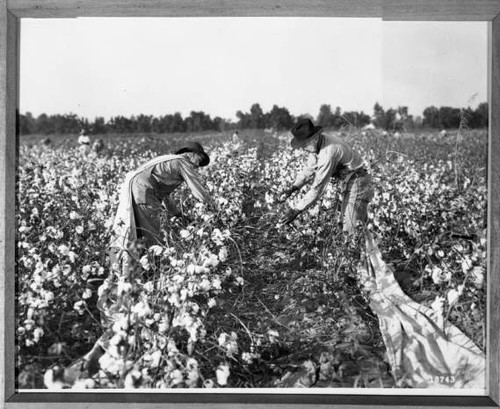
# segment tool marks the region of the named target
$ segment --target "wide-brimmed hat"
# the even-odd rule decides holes
[[[316,133],[324,128],[321,126],[315,126],[310,119],[301,119],[291,130],[291,132],[294,137],[291,141],[291,145],[293,149],[298,149],[304,147]]]
[[[187,152],[191,152],[196,153],[202,156],[202,160],[200,164],[201,167],[207,166],[210,162],[210,159],[208,155],[204,150],[201,144],[197,142],[186,142],[183,147],[175,152],[175,154],[181,154]]]

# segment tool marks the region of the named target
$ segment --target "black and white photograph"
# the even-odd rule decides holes
[[[21,392],[146,391],[152,393],[264,393],[487,396],[488,136],[488,23],[481,21],[388,21],[378,18],[293,17],[206,17],[106,17],[22,19],[20,26],[18,152],[16,176],[15,351],[15,389]]]

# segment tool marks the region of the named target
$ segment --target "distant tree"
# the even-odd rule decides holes
[[[423,118],[420,116],[416,116],[413,120],[414,127],[417,128],[422,128],[423,126]]]
[[[398,114],[396,109],[390,108],[385,111],[385,112],[383,129],[387,131],[392,131],[392,132],[396,131],[397,117]]]
[[[26,114],[25,115],[21,114],[19,116],[19,131],[20,135],[28,135],[33,134],[36,130],[36,120],[33,116],[31,112],[26,112]]]
[[[151,122],[151,130],[153,133],[162,134],[168,132],[168,120],[167,116],[161,116],[159,117],[154,117]]]
[[[115,116],[117,117],[112,117],[109,122],[109,126],[112,132],[119,133],[131,133],[135,131],[135,124],[133,120],[132,122],[132,119],[124,117],[125,116]]]
[[[341,108],[337,106],[333,115],[332,123],[332,127],[335,129],[339,129],[344,126],[345,122],[345,118],[344,120],[343,115]]]
[[[362,111],[360,112],[353,111],[349,112],[345,112],[342,116],[342,122],[343,126],[353,127],[356,128],[360,128],[370,123],[371,117]]]
[[[75,129],[74,132],[76,133],[80,131],[81,129],[85,129],[87,133],[92,131],[91,128],[89,120],[86,118],[79,118],[78,120],[79,124],[78,125],[78,129]]]
[[[269,127],[279,131],[284,130],[290,129],[293,125],[293,118],[287,109],[283,107],[278,107],[277,105],[273,105],[272,109],[266,116],[266,127]]]
[[[191,131],[199,132],[201,131],[216,130],[213,122],[209,115],[206,114],[202,111],[192,111],[190,114],[191,121],[189,121],[192,125],[193,129]],[[186,122],[186,128],[188,132],[189,130],[187,127],[187,123]]]
[[[196,126],[195,121],[192,116],[189,116],[184,119],[185,132],[191,133],[196,131]]]
[[[397,110],[390,108],[388,110],[384,110],[382,106],[377,102],[374,106],[373,110],[374,110],[373,116],[371,121],[375,127],[385,130],[390,131],[394,131],[396,128]]]
[[[316,120],[316,124],[320,126],[322,126],[326,128],[334,127],[335,125],[335,118],[330,105],[326,104],[324,104],[320,106],[320,108],[319,113]]]
[[[376,102],[373,109],[373,125],[378,128],[385,129],[386,125],[385,111],[384,110],[381,105],[377,102]]]
[[[395,111],[393,122],[391,125],[391,130],[395,132],[396,131],[402,131],[406,129],[411,122],[411,117],[408,113],[408,107],[406,106],[398,106],[398,107]]]
[[[169,132],[173,133],[182,132],[186,132],[186,126],[183,119],[181,114],[177,112],[171,117],[171,121],[169,124]]]
[[[103,117],[96,117],[94,121],[91,125],[94,134],[103,134],[107,133],[108,128],[106,123]]]
[[[314,119],[311,114],[305,113],[297,116],[294,122],[295,123],[303,119],[311,119],[309,120],[314,121]]]
[[[256,103],[251,106],[250,113],[250,128],[255,129],[261,129],[265,128],[264,115],[263,111],[260,105],[261,104]]]
[[[38,134],[42,134],[46,135],[55,133],[55,128],[53,123],[45,113],[42,113],[37,117],[36,122],[36,133]]]
[[[251,118],[249,114],[244,113],[240,110],[239,109],[236,113],[236,117],[238,118],[238,122],[237,124],[239,128],[243,129],[247,129],[251,127]]]
[[[439,109],[434,106],[430,106],[430,107],[425,108],[423,112],[423,121],[422,123],[424,127],[433,128],[437,129],[441,128],[441,123],[439,113]]]
[[[213,119],[214,130],[221,132],[226,131],[224,130],[229,129],[229,125],[226,120],[218,116]]]
[[[469,121],[469,126],[472,128],[488,128],[488,120],[489,112],[488,103],[483,102],[479,104],[475,110],[471,112],[471,117]]]
[[[137,132],[144,133],[150,133],[152,130],[152,119],[153,119],[151,115],[147,115],[141,114],[135,118],[136,125],[135,126]]]
[[[463,119],[463,120],[467,121],[467,115],[461,109],[457,108],[447,107],[439,107],[439,124],[441,128],[448,129],[458,129]]]

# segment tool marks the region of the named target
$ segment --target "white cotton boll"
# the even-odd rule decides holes
[[[71,262],[74,263],[75,261],[78,257],[78,256],[75,252],[71,251],[69,251],[68,256]]]
[[[152,314],[152,311],[147,303],[143,301],[140,301],[132,307],[131,311],[136,314],[139,319],[144,318]]]
[[[168,320],[164,318],[165,319],[162,319],[158,325],[158,330],[160,333],[164,333],[167,332],[170,327],[169,321]]]
[[[223,386],[227,385],[227,381],[230,374],[229,366],[225,365],[220,365],[217,369],[216,371],[217,383],[222,386]]]
[[[206,267],[202,266],[195,265],[197,266],[194,266],[194,273],[199,274],[207,274],[211,271]]]
[[[247,352],[243,352],[242,357],[242,359],[245,363],[250,364],[253,362],[253,356],[252,354]]]
[[[177,385],[183,382],[183,375],[181,371],[177,369],[170,373],[170,380],[172,385]]]
[[[205,292],[209,291],[211,288],[211,284],[209,280],[205,278],[204,278],[199,285],[200,290],[204,291]]]
[[[204,260],[203,265],[203,266],[207,268],[212,267],[217,267],[219,263],[219,259],[218,259],[217,255],[210,253],[208,257]]]
[[[42,337],[44,333],[42,328],[38,327],[36,327],[33,332],[33,334],[34,340],[37,344],[41,338]]]
[[[140,385],[140,381],[142,380],[142,376],[141,372],[137,370],[133,370],[126,375],[124,382],[124,387],[130,389],[135,389],[139,387]]]
[[[120,296],[126,294],[128,294],[132,289],[132,285],[133,284],[122,281],[119,281],[117,285],[117,294]]]
[[[219,250],[218,257],[221,262],[222,262],[226,261],[228,256],[228,251],[226,247],[224,246]]]
[[[154,286],[153,282],[149,281],[145,283],[143,287],[146,292],[150,293],[154,291]]]
[[[110,345],[117,346],[121,343],[122,340],[126,338],[127,334],[123,331],[121,331],[119,332],[114,334],[111,338],[109,342]]]
[[[151,354],[152,361],[151,359],[151,366],[152,368],[156,368],[160,365],[160,361],[162,357],[162,354],[160,350],[158,350],[154,352]]]
[[[127,331],[129,326],[128,317],[122,314],[122,316],[120,317],[116,317],[112,327],[113,332]]]
[[[188,387],[196,387],[198,383],[199,377],[200,379],[198,368],[198,362],[193,358],[189,358],[186,364],[186,366],[187,378],[186,383]]]
[[[71,388],[73,390],[82,390],[91,389],[95,388],[95,381],[92,379],[77,379]]]
[[[212,285],[214,289],[221,290],[221,284],[222,284],[220,280],[220,279],[217,278],[212,281]]]
[[[55,390],[63,389],[65,385],[63,379],[62,375],[58,367],[54,367],[53,369],[50,369],[45,372],[44,377],[44,382],[45,386],[49,389],[57,389]]]
[[[432,278],[434,283],[437,284],[441,284],[445,282],[449,282],[451,279],[451,274],[452,273],[443,271],[444,270],[437,266],[432,267]]]
[[[82,299],[88,299],[92,297],[92,292],[89,288],[85,289],[82,295]]]
[[[143,256],[140,260],[140,263],[143,269],[145,270],[149,270],[150,268],[150,264],[147,256]]]
[[[470,278],[475,288],[480,289],[484,288],[485,279],[484,268],[480,266],[478,266],[473,268]]]
[[[206,379],[203,383],[203,387],[205,388],[209,388],[210,389],[215,387],[215,385],[214,381],[210,379]]]
[[[153,253],[156,256],[160,256],[163,252],[163,247],[162,247],[158,245],[151,245],[153,246],[149,247],[149,251]]]
[[[431,308],[438,313],[442,314],[443,310],[444,302],[444,298],[438,296],[433,302],[431,305]]]
[[[224,345],[229,336],[227,333],[222,333],[219,335],[218,342],[220,346],[222,346]]]
[[[462,265],[462,270],[466,275],[472,268],[472,262],[469,256],[466,256],[462,262],[461,267]]]
[[[73,211],[71,211],[69,216],[71,220],[75,220],[80,218],[80,216],[77,212]]]
[[[228,204],[228,200],[224,198],[219,197],[215,199],[217,200],[216,201],[219,206],[224,206]]]
[[[69,247],[65,245],[61,245],[58,247],[58,251],[63,255],[68,255],[69,253]]]
[[[87,305],[85,301],[78,301],[74,303],[73,308],[75,310],[80,314],[78,315],[83,315],[83,314],[85,310],[86,305]]]
[[[455,304],[458,300],[460,295],[460,292],[454,289],[452,289],[448,291],[447,295],[447,299],[449,306],[451,306]]]

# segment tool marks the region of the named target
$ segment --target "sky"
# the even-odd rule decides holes
[[[206,18],[88,18],[66,19],[22,19],[21,25],[20,113],[73,114],[92,120],[97,117],[128,116],[142,114],[158,116],[179,112],[186,117],[192,111],[202,111],[212,116],[235,120],[237,111],[249,112],[252,104],[258,103],[266,113],[275,105],[287,108],[292,115],[309,114],[316,117],[322,104],[341,107],[342,111],[354,110],[372,114],[375,101],[385,108],[408,106],[410,115],[419,116],[426,106],[474,107],[487,100],[487,22],[386,22],[379,19],[295,18]]]

